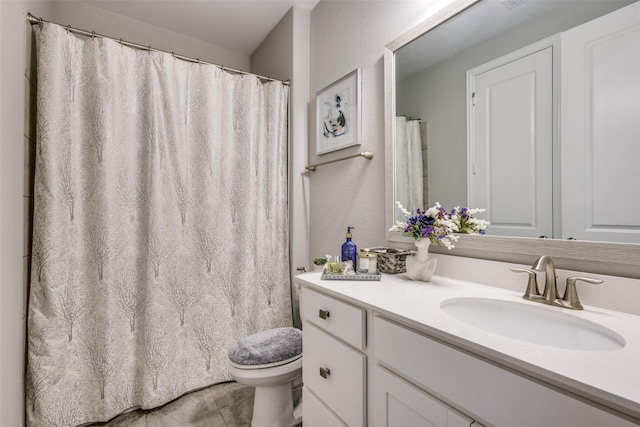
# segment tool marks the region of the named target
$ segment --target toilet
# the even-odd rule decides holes
[[[255,387],[255,393],[251,427],[291,427],[300,423],[302,419],[301,389],[302,363],[302,331],[292,327],[284,327],[264,331],[247,337],[234,344],[228,351],[228,370],[233,379],[238,383]]]

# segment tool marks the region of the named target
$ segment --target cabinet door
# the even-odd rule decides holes
[[[425,392],[378,367],[376,373],[378,381],[375,386],[380,399],[377,403],[384,407],[382,413],[382,420],[377,420],[375,425],[383,425],[389,427],[468,427],[472,425],[473,421],[449,407]]]
[[[640,169],[637,162],[640,157],[640,129],[638,121],[640,115],[640,3],[635,3],[565,32],[561,35],[561,89],[562,233],[564,238],[587,240],[640,243]]]
[[[305,386],[303,389],[303,421],[305,427],[348,427],[341,421]]]

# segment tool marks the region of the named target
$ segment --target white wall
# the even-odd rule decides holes
[[[294,6],[251,56],[252,72],[284,80],[291,80],[289,103],[290,129],[289,171],[290,181],[289,195],[290,239],[290,263],[292,276],[297,274],[296,267],[309,267],[309,241],[308,232],[309,214],[308,175],[304,169],[307,152],[307,108],[309,100],[308,90],[309,84],[309,41],[310,11]],[[300,326],[297,289],[293,288],[294,325]]]
[[[26,2],[0,2],[0,114],[0,426],[24,426],[24,399],[23,390],[26,299],[26,275],[30,258],[30,247],[28,241],[28,222],[23,228],[23,219],[28,216],[32,205],[32,188],[31,174],[25,172],[32,163],[35,135],[34,126],[24,120],[32,115],[35,98],[35,77],[33,68],[27,58],[31,58],[30,27],[26,23],[25,17],[28,10],[35,14],[51,14],[51,3]]]
[[[47,20],[89,30],[160,49],[242,69],[250,69],[250,56],[226,49],[93,7],[85,3],[62,1],[12,1],[0,0],[0,122],[0,426],[14,427],[24,425],[24,395],[23,388],[27,282],[30,257],[30,220],[33,203],[32,182],[35,147],[35,127],[32,118],[35,111],[35,94],[36,80],[32,63],[32,45],[31,28],[26,21],[27,12]]]
[[[74,27],[91,31],[143,45],[149,45],[154,48],[218,64],[223,64],[232,68],[243,70],[249,70],[251,64],[249,55],[241,53],[158,27],[109,11],[97,8],[90,4],[76,1],[54,1],[53,12],[50,16],[38,16],[47,20]]]
[[[293,70],[293,40],[294,8],[291,8],[253,53],[251,56],[251,71],[258,74],[282,80],[288,80],[292,78]]]
[[[361,151],[372,151],[375,157],[370,161],[358,158],[319,167],[316,172],[310,173],[311,202],[310,207],[310,258],[328,254],[339,254],[345,235],[347,225],[354,225],[353,239],[359,248],[371,247],[385,243],[385,231],[390,225],[385,224],[384,187],[384,119],[383,54],[385,45],[441,8],[444,2],[424,1],[321,1],[311,12],[311,53],[309,145],[309,163],[323,162]],[[362,68],[362,145],[319,156],[315,156],[315,93],[356,68]]]

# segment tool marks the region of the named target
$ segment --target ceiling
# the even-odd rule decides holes
[[[206,42],[249,55],[253,53],[291,7],[295,5],[308,10],[312,10],[320,0],[143,0],[80,0],[96,7],[133,18],[140,21],[192,37]]]

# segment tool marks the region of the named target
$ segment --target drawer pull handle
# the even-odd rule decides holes
[[[319,317],[323,319],[328,319],[326,318],[330,317],[330,313],[329,311],[320,309],[319,312]]]
[[[319,370],[320,375],[321,377],[326,379],[329,375],[330,377],[330,370],[329,368],[325,368],[321,367]]]

